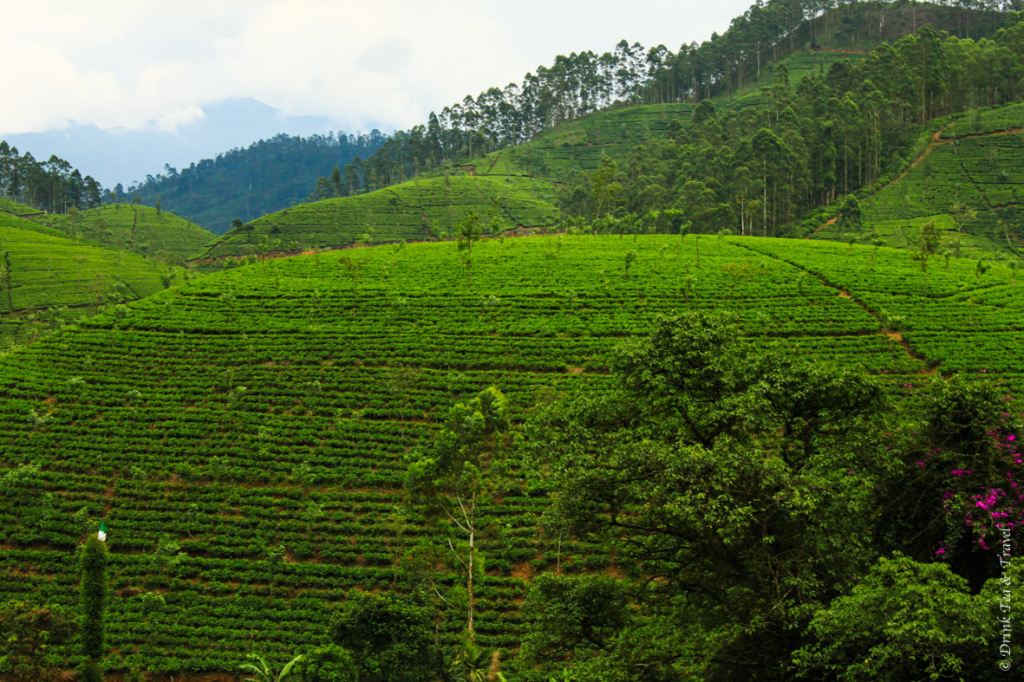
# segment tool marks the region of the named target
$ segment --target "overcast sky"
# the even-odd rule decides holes
[[[424,122],[428,113],[492,86],[503,87],[561,54],[588,50],[607,52],[622,38],[650,47],[660,43],[671,49],[726,31],[732,18],[745,11],[751,0],[255,0],[32,0],[5,3],[0,39],[4,97],[0,105],[0,134],[46,131],[74,122],[110,127],[139,127],[154,119],[170,131],[202,114],[200,104],[236,97],[254,97],[290,115],[328,116],[348,132],[401,128]]]

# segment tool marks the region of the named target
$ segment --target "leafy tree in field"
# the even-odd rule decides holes
[[[543,604],[527,649],[550,664],[565,658],[559,647],[589,652],[585,671],[616,670],[621,679],[774,679],[786,677],[778,653],[796,650],[808,618],[869,568],[874,486],[888,464],[876,438],[886,402],[877,383],[856,373],[796,362],[779,355],[753,353],[722,320],[699,313],[658,320],[650,339],[625,344],[614,363],[623,389],[616,395],[582,398],[549,411],[525,445],[530,461],[552,472],[556,491],[548,526],[605,543],[620,565],[648,579],[625,584],[628,596],[639,608],[631,617],[609,606],[606,624],[590,628],[559,614],[579,612],[571,588],[541,585],[530,598]]]
[[[613,206],[622,190],[622,185],[615,180],[618,170],[618,165],[606,156],[591,176],[591,189],[595,210],[595,218],[600,219],[606,210]]]
[[[429,447],[409,467],[406,477],[406,488],[413,503],[419,506],[430,516],[448,524],[451,534],[447,540],[448,548],[466,578],[467,617],[466,628],[470,639],[474,634],[475,583],[482,577],[482,564],[477,547],[479,528],[478,507],[485,498],[493,477],[499,470],[504,444],[504,435],[508,428],[506,397],[493,386],[482,391],[467,404],[457,403],[449,412],[444,428]]]
[[[921,262],[923,277],[923,293],[927,295],[927,270],[929,258],[940,250],[941,242],[941,235],[933,221],[929,221],[922,226],[916,248],[911,252],[911,256]]]
[[[63,662],[53,656],[51,648],[67,643],[76,628],[73,619],[59,607],[31,605],[21,601],[10,600],[0,604],[0,678],[14,682],[48,682],[60,679],[63,673]]]
[[[473,243],[480,240],[482,232],[478,215],[472,210],[465,220],[460,223],[458,227],[457,239],[458,249],[462,257],[467,276],[467,287],[471,287],[472,250]],[[465,254],[461,254],[464,250]]]
[[[607,576],[567,576],[543,573],[531,583],[529,595],[524,606],[524,612],[534,624],[524,642],[520,654],[528,662],[563,659],[569,655],[609,649],[618,633],[632,620],[627,589],[623,582]]]
[[[81,563],[81,606],[80,624],[82,653],[86,660],[83,671],[83,679],[87,682],[99,681],[103,679],[102,660],[105,655],[106,639],[105,613],[109,592],[109,587],[106,572],[108,553],[105,543],[92,536],[86,542],[82,550]]]
[[[332,644],[317,648],[302,657],[292,672],[294,678],[300,682],[358,682],[358,672],[356,663],[351,653],[346,649]]]
[[[439,677],[440,657],[434,643],[434,627],[427,608],[393,594],[374,595],[351,590],[341,611],[333,618],[330,629],[330,637],[334,644],[350,652],[355,665],[357,682],[421,682]]]
[[[840,208],[840,217],[838,223],[840,228],[847,231],[856,232],[862,228],[862,214],[860,204],[856,197],[852,195],[848,195],[844,200]]]

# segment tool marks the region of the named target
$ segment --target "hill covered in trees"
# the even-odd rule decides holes
[[[477,182],[485,205],[493,178],[516,184],[531,178],[535,199],[558,204],[561,226],[581,219],[588,230],[610,232],[730,231],[767,236],[805,236],[837,218],[847,196],[856,195],[862,201],[907,171],[940,120],[977,119],[985,108],[1002,106],[1020,99],[1024,25],[1007,13],[907,3],[857,3],[857,7],[840,6],[812,16],[792,30],[798,35],[777,50],[785,58],[775,64],[767,61],[776,51],[767,51],[761,64],[728,88],[724,79],[705,98],[700,90],[686,90],[679,98],[699,101],[650,103],[656,96],[629,98],[627,90],[610,88],[603,100],[592,92],[579,101],[614,101],[614,105],[582,116],[585,106],[526,127],[530,141],[510,147],[517,135],[426,136],[442,146],[401,147],[394,137],[370,160],[350,165],[319,184],[326,194],[351,194],[401,178],[415,177],[436,162],[444,164],[437,176],[466,175],[468,183]],[[338,226],[332,238],[328,210],[314,223],[289,229],[289,242],[300,248],[351,244],[359,231]],[[897,39],[868,51],[840,51],[820,45],[844,43],[834,34],[842,25],[862,26],[866,22],[877,29],[871,40],[858,39],[850,47],[863,47],[895,32]],[[409,231],[390,233],[386,228],[375,231],[375,242],[409,238]],[[977,40],[935,30],[926,20],[934,20],[959,33],[991,36]],[[613,86],[616,76],[597,70],[588,81]],[[1015,250],[1014,221],[1004,220],[1009,235],[1000,249]],[[506,107],[524,117],[531,110],[525,101]],[[247,234],[229,235],[226,241],[251,240],[252,229],[246,225]],[[393,151],[404,165],[379,165]],[[951,201],[930,208],[931,214],[947,214]],[[635,93],[657,81],[638,78]],[[468,140],[449,146],[443,140]],[[900,34],[916,25],[917,33]],[[430,203],[445,205],[440,196]]]
[[[7,200],[29,206],[41,212],[65,213],[72,207],[86,208],[100,205],[102,198],[102,187],[90,175],[84,175],[64,160],[52,155],[46,162],[39,162],[28,152],[20,154],[16,147],[9,146],[6,141],[0,140],[0,196]],[[7,211],[6,207],[0,204],[0,210]]]
[[[236,218],[245,222],[307,200],[314,191],[317,177],[330,174],[332,166],[344,166],[361,157],[370,156],[384,141],[384,136],[375,131],[367,135],[349,135],[342,133],[304,137],[283,134],[217,155],[215,159],[205,159],[180,170],[167,166],[164,174],[149,177],[138,186],[113,189],[117,201],[131,199],[136,192],[143,203],[154,206],[159,199],[164,209],[190,220],[218,234],[226,232]]]
[[[599,55],[591,52],[556,57],[553,64],[526,75],[521,83],[491,89],[431,114],[427,122],[391,136],[376,154],[344,169],[343,191],[348,194],[394,184],[451,161],[456,163],[530,141],[542,133],[602,109],[650,104],[695,103],[708,98],[728,98],[764,84],[763,75],[792,53],[805,50],[869,51],[884,42],[891,45],[926,25],[959,38],[976,40],[993,35],[1015,4],[988,0],[965,6],[960,3],[875,2],[771,0],[753,5],[744,15],[735,18],[727,31],[702,44],[684,45],[675,52],[663,46],[649,48],[623,40],[613,50]],[[920,69],[931,69],[925,62],[901,78],[920,77]],[[989,96],[973,103],[979,105],[994,103]],[[922,111],[924,117],[937,112]]]

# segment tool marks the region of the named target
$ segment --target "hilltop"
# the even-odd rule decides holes
[[[361,209],[387,197],[376,192],[385,184],[398,196],[410,190],[419,196],[410,206],[445,206],[450,200],[407,189],[410,175],[429,187],[435,178],[464,175],[484,201],[474,212],[485,216],[495,177],[515,186],[517,195],[558,208],[547,226],[572,224],[581,219],[595,231],[617,232],[690,230],[709,234],[723,230],[767,236],[804,236],[837,214],[845,195],[866,196],[902,173],[913,161],[915,139],[939,119],[967,115],[967,102],[1002,104],[1023,94],[1010,76],[1021,25],[1012,21],[995,30],[1009,16],[998,12],[971,12],[926,5],[861,3],[835,9],[780,32],[786,38],[756,59],[749,54],[705,90],[683,79],[682,66],[703,64],[699,57],[714,50],[707,44],[672,61],[666,53],[647,55],[649,78],[641,79],[636,62],[642,51],[625,43],[600,58],[588,53],[560,59],[541,79],[552,91],[540,110],[525,88],[491,92],[422,126],[391,138],[369,159],[351,164],[319,184],[345,196],[330,205],[262,219],[262,226],[288,234],[277,250],[345,246],[364,232],[346,222]],[[207,257],[242,253],[230,244],[252,241],[254,225],[229,234]],[[373,233],[373,242],[408,239],[418,232],[412,224],[394,230],[387,219]],[[628,62],[635,76],[610,82],[600,64]],[[973,65],[1009,59],[1005,67],[983,78]],[[724,36],[716,49],[738,42],[739,23]],[[960,80],[936,80],[931,73],[975,73]],[[351,210],[338,208],[368,190],[373,201],[358,200]],[[421,173],[440,164],[428,179]],[[372,211],[392,212],[379,203]],[[970,37],[990,36],[979,43]]]
[[[553,189],[549,184],[522,177],[474,177],[460,174],[446,177],[420,179],[355,197],[332,199],[294,207],[263,217],[224,236],[207,250],[203,257],[243,256],[271,252],[294,252],[311,248],[334,247],[365,243],[396,241],[422,241],[446,238],[473,212],[480,218],[482,230],[501,232],[554,225],[559,211],[551,204]]]
[[[137,193],[143,203],[154,206],[159,199],[164,208],[189,219],[218,234],[228,231],[236,218],[246,222],[305,201],[313,194],[317,176],[329,174],[333,166],[344,166],[360,156],[368,156],[383,143],[383,137],[377,130],[368,135],[347,135],[343,133],[301,137],[282,134],[222,153],[211,159],[204,159],[179,170],[170,166],[161,174],[147,176],[146,180],[123,191],[127,198]]]
[[[126,250],[167,262],[179,262],[197,255],[205,246],[216,238],[214,234],[190,221],[163,210],[142,205],[117,203],[87,210],[48,218],[35,217],[36,221],[62,231],[70,238],[78,240],[85,239],[96,243]]]
[[[91,308],[110,303],[122,303],[150,295],[165,288],[174,277],[174,272],[138,255],[75,242],[62,236],[47,233],[30,221],[0,214],[0,334],[5,344],[26,343],[36,338],[42,332],[81,318]]]

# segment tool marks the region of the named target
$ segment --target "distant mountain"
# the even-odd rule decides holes
[[[144,182],[147,176],[165,172],[165,166],[178,167],[239,147],[283,133],[302,136],[326,133],[337,126],[330,118],[321,117],[289,116],[255,99],[238,98],[205,105],[185,114],[179,124],[172,125],[166,120],[151,122],[141,129],[112,128],[102,129],[90,124],[73,125],[64,129],[46,132],[5,135],[0,132],[0,137],[23,152],[29,151],[38,159],[56,155],[94,177],[105,187],[110,188],[119,183],[126,186]]]

